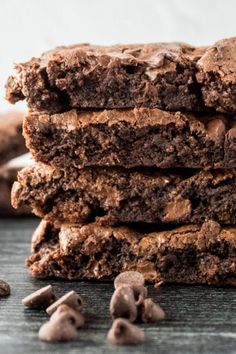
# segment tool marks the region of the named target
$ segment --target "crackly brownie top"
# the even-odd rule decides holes
[[[63,61],[66,66],[76,66],[85,63],[88,58],[92,59],[93,64],[97,63],[103,66],[111,65],[118,60],[125,64],[126,63],[138,64],[143,63],[147,64],[148,69],[146,73],[149,74],[149,69],[154,68],[165,68],[167,64],[171,65],[171,63],[186,63],[188,59],[197,60],[204,51],[204,48],[196,48],[184,43],[154,43],[150,44],[132,44],[108,46],[98,46],[87,44],[79,44],[68,46],[62,46],[50,51],[44,53],[39,61],[41,66],[47,66],[50,61]]]
[[[116,124],[125,123],[133,126],[139,128],[158,125],[163,126],[173,123],[177,126],[175,127],[181,126],[185,123],[190,122],[195,129],[209,134],[212,139],[216,141],[222,140],[223,136],[228,129],[233,129],[236,123],[236,119],[227,120],[227,117],[222,114],[216,114],[211,116],[197,117],[190,113],[172,112],[164,111],[157,108],[153,109],[145,108],[135,108],[133,109],[119,109],[96,111],[80,111],[73,109],[67,112],[54,114],[38,113],[31,112],[26,116],[25,123],[34,126],[40,121],[40,127],[46,124],[54,124],[59,128],[63,129],[69,133],[74,130],[91,126],[106,124],[110,127]]]
[[[219,223],[209,220],[200,225],[191,224],[165,230],[149,229],[148,227],[138,228],[128,226],[106,227],[94,223],[88,224],[62,224],[57,231],[59,234],[59,240],[61,253],[68,255],[79,250],[80,252],[91,256],[100,251],[107,240],[113,237],[118,240],[129,242],[135,252],[141,254],[157,254],[157,252],[164,251],[167,247],[175,249],[183,250],[191,246],[195,246],[200,252],[208,249],[217,242],[224,240],[231,244],[231,246],[236,247],[236,231],[235,227],[221,227]],[[32,240],[32,252],[36,252],[44,240],[48,229],[51,229],[51,224],[43,220],[35,231]]]
[[[106,124],[109,126],[125,122],[136,127],[142,127],[160,125],[166,125],[172,122],[177,125],[182,123],[183,120],[191,119],[190,113],[187,117],[179,112],[168,112],[157,109],[139,108],[132,109],[119,109],[96,111],[79,111],[74,109],[64,113],[52,114],[29,113],[27,117],[31,124],[35,126],[35,120],[40,121],[41,124],[47,123],[57,124],[57,126],[63,128],[69,132],[77,129],[95,125],[96,124]]]
[[[205,53],[202,56],[197,63],[198,68],[205,73],[212,74],[210,73],[215,73],[223,80],[227,83],[236,83],[236,74],[235,76],[236,68],[236,37],[231,37],[233,38],[224,39],[217,42],[213,45],[206,49]]]

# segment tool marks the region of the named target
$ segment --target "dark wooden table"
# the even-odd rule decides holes
[[[2,219],[0,221],[0,277],[8,281],[12,289],[12,295],[6,299],[0,299],[0,354],[6,354],[69,353],[117,353],[169,353],[193,354],[198,353],[217,353],[221,354],[236,353],[236,289],[228,288],[217,288],[201,286],[164,286],[158,290],[149,285],[149,294],[164,307],[168,318],[157,325],[143,325],[147,340],[142,346],[132,347],[114,347],[106,342],[106,334],[111,323],[108,311],[109,301],[114,287],[109,283],[50,281],[60,296],[73,288],[83,296],[86,304],[87,318],[86,328],[80,331],[80,340],[75,342],[56,344],[51,344],[40,342],[37,336],[40,325],[47,320],[47,315],[42,311],[24,309],[20,302],[22,298],[33,291],[49,283],[49,281],[35,280],[28,273],[23,263],[29,253],[31,233],[39,221],[33,218],[19,219]]]

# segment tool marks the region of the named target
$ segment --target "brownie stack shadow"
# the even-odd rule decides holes
[[[12,189],[12,202],[14,207],[30,206],[35,214],[43,219],[33,235],[31,247],[32,253],[26,263],[33,276],[41,278],[52,276],[68,279],[111,279],[124,270],[139,270],[149,282],[184,283],[202,283],[218,285],[236,285],[236,65],[236,37],[220,41],[209,47],[196,48],[185,44],[169,43],[104,47],[84,45],[57,48],[16,67],[17,75],[9,77],[6,87],[6,98],[12,103],[26,99],[30,110],[24,119],[23,130],[27,146],[36,161],[35,165],[22,169]]]

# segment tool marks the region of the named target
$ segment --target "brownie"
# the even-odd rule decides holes
[[[94,109],[109,108],[156,107],[166,110],[176,110],[201,111],[203,107],[200,88],[196,80],[196,63],[205,51],[205,48],[197,48],[181,43],[158,43],[154,44],[139,44],[107,46],[95,46],[87,44],[81,44],[58,48],[43,54],[41,58],[33,58],[28,62],[16,65],[16,75],[9,78],[6,84],[6,98],[12,103],[26,99],[29,107],[34,110],[43,111],[54,113],[69,110],[73,108]]]
[[[156,228],[150,230],[145,226],[137,228],[125,226],[113,227],[105,227],[93,223],[84,225],[72,224],[64,224],[60,227],[56,227],[46,221],[42,221],[32,237],[32,254],[26,262],[32,275],[37,278],[54,277],[69,279],[97,279],[101,280],[112,279],[122,271],[136,270],[142,273],[147,281],[155,283],[161,281],[165,283],[199,283],[217,285],[236,285],[236,226],[222,227],[216,222],[210,220],[200,225],[188,225],[163,231]]]
[[[218,111],[232,113],[236,113],[236,60],[235,62],[236,54],[236,37],[232,37],[232,38],[220,40],[206,50],[206,51],[197,63],[198,70],[197,79],[202,88],[202,92],[205,104],[209,107],[211,107]]]
[[[12,203],[15,208],[22,206],[30,206],[35,214],[50,221],[73,223],[90,222],[96,219],[100,223],[104,225],[114,225],[120,223],[145,223],[167,224],[202,223],[209,217],[224,224],[236,224],[236,170],[226,170],[198,171],[193,170],[169,171],[161,171],[149,169],[132,170],[101,168],[87,168],[80,170],[61,170],[42,164],[37,164],[23,169],[18,175],[18,181],[14,184],[12,192]]]
[[[17,174],[22,167],[12,166],[9,164],[7,164],[0,167],[0,214],[1,216],[5,216],[10,215],[8,216],[17,215],[26,215],[31,214],[30,208],[26,206],[23,206],[16,210],[11,205],[11,192],[12,186],[17,177]]]
[[[136,108],[128,110],[106,110],[98,112],[81,112],[74,110],[65,113],[49,115],[32,113],[27,115],[24,120],[23,129],[27,145],[36,160],[59,167],[72,166],[79,168],[90,166],[118,166],[128,168],[140,166],[166,168],[180,167],[191,168],[231,168],[236,167],[236,120],[230,119],[222,115],[217,115],[210,117],[197,118],[192,115],[177,112],[173,113],[156,109]]]
[[[22,132],[23,112],[8,112],[10,113],[0,114],[0,165],[1,165],[15,157],[19,156],[27,151],[26,148],[23,136],[22,137]]]

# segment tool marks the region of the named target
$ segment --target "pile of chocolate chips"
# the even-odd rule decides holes
[[[112,326],[108,333],[107,338],[110,343],[117,345],[129,345],[140,344],[144,342],[145,338],[143,330],[134,325],[133,322],[154,323],[165,318],[165,314],[161,307],[153,302],[151,298],[148,298],[148,292],[145,286],[145,281],[141,273],[134,271],[129,271],[121,273],[117,276],[114,282],[115,290],[111,299],[110,306],[110,311],[113,321]],[[84,307],[81,296],[72,290],[57,300],[52,286],[48,285],[31,294],[23,299],[22,303],[26,306],[33,309],[45,309],[50,318],[47,322],[42,325],[39,331],[39,338],[44,341],[53,342],[74,340],[78,339],[78,329],[84,326],[85,319],[83,315]]]
[[[53,342],[74,340],[78,339],[78,329],[84,326],[83,306],[83,302],[79,294],[72,290],[57,300],[52,286],[48,285],[40,289],[26,297],[21,302],[26,306],[33,309],[45,309],[50,318],[47,322],[42,325],[39,331],[39,338],[44,341]]]
[[[165,314],[161,307],[153,302],[152,298],[148,298],[148,292],[145,286],[145,280],[141,273],[134,271],[129,271],[121,273],[117,276],[114,282],[115,290],[111,299],[110,306],[110,313],[114,321],[110,330],[107,336],[109,342],[117,345],[140,344],[144,342],[145,338],[144,332],[132,323],[135,322],[154,323],[165,318]]]

